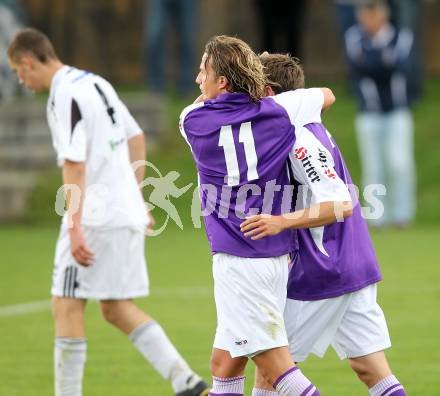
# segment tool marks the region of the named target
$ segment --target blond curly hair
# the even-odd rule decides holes
[[[249,94],[251,100],[255,102],[260,100],[265,94],[266,77],[263,66],[259,58],[253,51],[247,43],[237,38],[224,35],[215,36],[208,41],[205,47],[205,52],[207,56],[205,62],[210,62],[213,69],[217,76],[223,76],[229,81],[229,90],[232,92],[243,92]]]

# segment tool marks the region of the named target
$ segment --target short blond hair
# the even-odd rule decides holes
[[[217,76],[224,76],[229,82],[231,92],[241,92],[248,93],[252,101],[257,101],[265,96],[265,91],[266,79],[263,67],[259,58],[250,47],[248,44],[238,38],[222,35],[215,36],[208,41],[205,47],[206,59],[206,63],[211,61],[211,65]]]

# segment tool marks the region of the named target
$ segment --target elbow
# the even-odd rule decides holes
[[[86,167],[85,166],[85,162],[76,162],[66,159],[64,161],[64,169],[69,171],[77,175],[81,175],[85,174]]]
[[[129,146],[135,146],[133,147],[140,146],[144,146],[146,141],[144,133],[141,130],[140,133],[128,139],[128,142]]]
[[[330,101],[332,105],[333,104],[336,102],[336,97],[332,91],[330,89],[330,95],[329,93],[330,97]]]
[[[336,99],[336,98],[334,94],[331,89],[327,88],[322,88],[324,95],[324,99],[323,110],[325,110],[335,103]]]
[[[329,106],[335,103],[336,99],[336,98],[332,90],[326,87],[327,93],[326,92],[327,100]]]

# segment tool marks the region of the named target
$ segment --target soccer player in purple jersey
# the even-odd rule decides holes
[[[288,230],[261,241],[254,241],[244,237],[240,231],[240,223],[251,213],[281,214],[282,192],[275,187],[289,185],[286,161],[295,140],[296,127],[312,122],[320,122],[321,109],[333,103],[334,97],[329,89],[299,90],[264,99],[266,80],[260,60],[247,44],[236,38],[218,35],[207,43],[196,81],[203,92],[199,102],[184,109],[180,121],[180,131],[190,147],[197,167],[205,225],[213,256],[214,289],[218,323],[211,360],[213,383],[212,395],[244,395],[244,370],[249,358],[253,359],[263,376],[281,395],[298,396],[302,395],[317,396],[319,392],[294,364],[289,352],[283,317],[288,271],[288,253],[292,251],[292,232]]]
[[[384,352],[391,344],[384,315],[376,300],[377,283],[382,279],[370,236],[358,202],[351,208],[349,204],[350,197],[348,188],[352,181],[343,157],[334,139],[322,123],[313,123],[299,130],[290,157],[295,185],[302,188],[304,195],[307,190],[311,193],[311,199],[304,205],[311,208],[306,213],[300,209],[290,216],[274,216],[270,218],[254,217],[243,223],[242,230],[256,240],[289,229],[297,229],[298,251],[294,257],[289,277],[286,308],[284,314],[291,352],[296,362],[304,361],[311,352],[322,357],[331,344],[341,359],[347,358],[352,368],[367,387],[372,396],[402,396],[406,394],[401,384],[392,374]],[[269,90],[271,94],[304,87],[304,74],[297,60],[286,55],[265,53],[260,56],[271,84]],[[253,395],[277,395],[258,375]],[[313,166],[317,174],[312,177],[306,170]],[[309,214],[311,210],[318,214],[312,218]]]

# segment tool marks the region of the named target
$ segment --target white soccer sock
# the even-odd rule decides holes
[[[293,367],[280,376],[273,385],[276,389],[279,395],[286,396],[319,396],[320,394],[316,387],[304,376],[299,368]]]
[[[165,379],[170,380],[175,393],[180,392],[188,388],[190,384],[193,385],[201,379],[190,369],[188,365],[178,352],[166,335],[160,325],[152,320],[142,324],[132,331],[129,338],[134,345],[140,352],[161,375]]]
[[[79,338],[57,337],[55,340],[54,356],[55,380],[55,396],[82,396],[82,385],[84,370],[86,359],[87,344],[85,338]]]
[[[231,395],[244,396],[244,390],[245,376],[238,376],[240,377],[225,378],[213,377],[213,386],[210,395],[219,395],[217,396],[226,395]]]
[[[252,391],[252,396],[277,396],[278,394],[278,392],[277,391],[273,391],[262,389],[256,388],[254,387]]]
[[[369,389],[370,395],[374,396],[378,396],[382,395],[386,396],[390,395],[391,396],[402,396],[406,395],[403,387],[395,376],[391,375],[383,379],[378,383]]]

